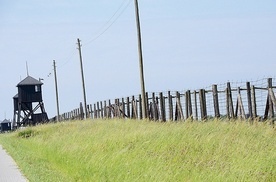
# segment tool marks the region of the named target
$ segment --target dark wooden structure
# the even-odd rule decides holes
[[[43,83],[42,82],[37,80],[30,76],[28,76],[23,80],[17,84],[18,90],[18,94],[13,97],[14,107],[14,121],[13,125],[17,124],[17,126],[35,125],[38,123],[43,123],[48,121],[48,117],[44,107],[42,96],[42,87]]]
[[[1,122],[1,132],[11,131],[12,127],[11,129],[12,122],[6,119],[5,120]]]

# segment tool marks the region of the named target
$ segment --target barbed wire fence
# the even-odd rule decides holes
[[[275,119],[274,112],[276,108],[276,103],[274,94],[276,87],[276,78],[264,78],[252,81],[227,82],[227,83],[211,85],[202,89],[196,90],[175,91],[157,92],[146,92],[147,117],[148,119],[158,121],[175,121],[191,119],[192,120],[200,120],[200,121],[212,118],[223,118],[234,119],[238,118],[243,119],[257,119],[261,121],[268,119]],[[142,114],[141,95],[133,95],[133,96],[97,102],[87,106],[87,111],[85,112],[81,103],[79,108],[75,109],[60,116],[61,120],[66,120],[83,119],[86,112],[88,118],[96,119],[103,118],[119,118],[142,119]],[[56,117],[55,117],[50,120],[55,121]]]

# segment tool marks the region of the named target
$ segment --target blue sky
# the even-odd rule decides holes
[[[12,97],[17,93],[16,84],[26,77],[25,65],[27,60],[29,67],[29,73],[33,78],[44,78],[43,94],[46,110],[51,118],[56,113],[54,79],[52,62],[56,60],[57,64],[60,104],[61,113],[75,109],[83,99],[78,52],[76,48],[77,38],[80,38],[82,42],[83,60],[85,75],[87,98],[89,104],[102,100],[119,98],[139,94],[140,90],[139,71],[135,17],[133,0],[81,0],[77,1],[69,0],[12,0],[0,0],[0,58],[1,62],[0,73],[1,84],[0,107],[0,119],[4,119],[6,113],[7,119],[12,119],[13,111]],[[200,0],[196,1],[180,0],[139,0],[142,36],[146,90],[150,92],[156,92],[174,90],[198,89],[212,84],[230,81],[253,80],[266,77],[275,77],[276,57],[276,0],[260,0]]]

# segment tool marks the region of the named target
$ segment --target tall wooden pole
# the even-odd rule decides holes
[[[82,60],[81,47],[80,40],[79,38],[77,39],[78,43],[77,42],[78,46],[80,61],[81,72],[82,80],[83,93],[84,101],[84,106],[85,110],[84,113],[84,117],[86,120],[87,114],[87,109],[86,98],[85,83],[84,78],[83,67]]]
[[[147,118],[146,107],[146,96],[144,78],[143,64],[142,47],[141,35],[140,24],[139,13],[138,0],[134,0],[135,5],[136,19],[137,28],[138,44],[139,63],[140,71],[140,81],[141,87],[142,105],[142,111],[143,119],[145,119]]]
[[[56,64],[55,60],[53,60],[54,74],[55,83],[56,97],[56,103],[57,107],[56,105],[57,109],[57,120],[59,123],[60,119],[59,104],[58,90],[57,77],[56,68]]]

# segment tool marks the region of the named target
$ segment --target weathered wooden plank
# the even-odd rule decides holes
[[[137,107],[135,97],[136,96],[132,96],[132,117],[130,118],[134,119],[137,119]]]
[[[185,93],[185,111],[186,119],[188,119],[190,117],[189,112],[189,104],[187,90]]]
[[[108,101],[108,118],[112,118],[112,106],[110,98]]]
[[[103,104],[101,100],[100,104],[101,116],[102,119],[104,115],[103,112]]]
[[[172,96],[169,90],[168,92],[168,98],[169,112],[169,120],[172,121],[173,121],[173,105]]]
[[[116,116],[117,118],[121,118],[120,107],[119,103],[119,99],[117,99],[119,98],[115,99],[115,106]]]
[[[256,96],[255,91],[255,87],[254,84],[251,88],[251,92],[252,96],[251,99],[252,97],[252,116],[253,118],[257,118],[258,114],[257,116],[257,107]]]
[[[250,82],[246,82],[247,97],[248,103],[248,109],[249,119],[252,119],[253,117],[252,103],[251,90]]]
[[[218,97],[218,92],[217,85],[212,85],[213,100],[214,108],[215,116],[216,118],[220,118],[219,102]]]
[[[274,117],[274,113],[272,100],[270,96],[269,89],[272,88],[272,78],[268,78],[268,86],[267,88],[268,92],[266,104],[264,116],[264,120],[265,120],[269,118],[273,118]]]
[[[164,122],[165,120],[166,122],[165,113],[165,102],[164,104],[165,101],[163,95],[163,93],[161,92],[159,93],[160,103],[160,111],[161,115],[160,120]]]
[[[149,116],[149,101],[148,92],[146,92],[146,97],[145,95],[146,99],[146,118],[150,117]]]
[[[273,105],[274,110],[276,107],[276,101],[274,93],[272,88],[269,88],[269,93],[270,99]]]
[[[130,111],[130,100],[128,96],[126,99],[127,110],[127,114],[128,118],[131,118]]]
[[[90,118],[90,105],[88,103],[87,107],[87,111],[84,113],[86,113],[86,117],[87,119]]]
[[[122,109],[121,107],[123,116],[121,117],[125,118],[126,117],[125,110],[125,103],[124,98],[121,99]]]
[[[269,93],[270,99],[273,105],[272,106],[272,110],[273,108],[276,109],[276,101],[275,97],[272,86],[270,89],[269,87]],[[273,118],[272,122],[273,128],[275,123],[274,115],[273,116],[272,118]],[[274,114],[274,110],[273,113]]]
[[[192,106],[191,93],[189,89],[186,94],[187,94],[188,98],[188,108],[189,118],[192,119],[193,119],[193,113],[192,109],[193,111]]]
[[[176,92],[176,110],[175,108],[177,115],[175,117],[176,119],[174,120],[184,120],[184,116],[181,103],[180,97],[180,93],[178,92]]]
[[[103,114],[104,118],[107,118],[107,103],[105,99],[103,106]]]
[[[101,116],[100,108],[100,104],[101,103],[97,102],[97,117],[100,118]]]
[[[116,107],[117,117],[120,118],[122,117],[122,115],[120,111],[120,101],[117,97],[116,102]]]
[[[273,107],[272,98],[271,98],[269,93],[269,89],[272,88],[272,78],[268,78],[268,89],[269,103],[269,112],[270,118],[274,118],[274,111]]]
[[[156,103],[155,98],[155,94],[153,91],[152,96],[152,105],[151,112],[152,118],[155,122],[157,120],[156,115],[156,109],[155,105]]]
[[[195,113],[195,120],[198,120],[198,113],[197,100],[197,92],[195,89],[193,96],[194,94],[194,101],[195,105],[194,103]]]
[[[201,118],[202,120],[206,120],[207,119],[207,115],[206,104],[205,91],[204,89],[200,89],[199,92],[200,105],[201,113]]]
[[[227,87],[228,93],[227,91],[228,95],[229,108],[229,112],[232,118],[234,118],[234,109],[233,105],[232,92],[230,82],[227,83]]]
[[[89,116],[92,120],[93,118],[93,113],[92,104],[90,104],[89,107]]]
[[[159,120],[160,119],[160,115],[159,102],[159,98],[157,95],[155,101],[156,99],[155,109],[156,111],[155,115],[156,113],[156,120]]]
[[[241,115],[239,115],[241,119],[245,119],[246,118],[245,116],[245,112],[242,100],[241,94],[240,87],[238,87],[238,91],[237,102],[237,107],[235,116],[238,116],[238,110],[240,114]]]
[[[142,113],[142,97],[141,94],[139,94],[139,98],[138,98],[139,100],[138,101],[139,102],[139,119],[143,119],[143,113]],[[147,113],[147,106],[146,106],[146,113]],[[147,104],[146,104],[147,105]]]
[[[266,120],[268,119],[269,107],[269,96],[268,94],[267,98],[265,110],[264,114],[263,119]]]

